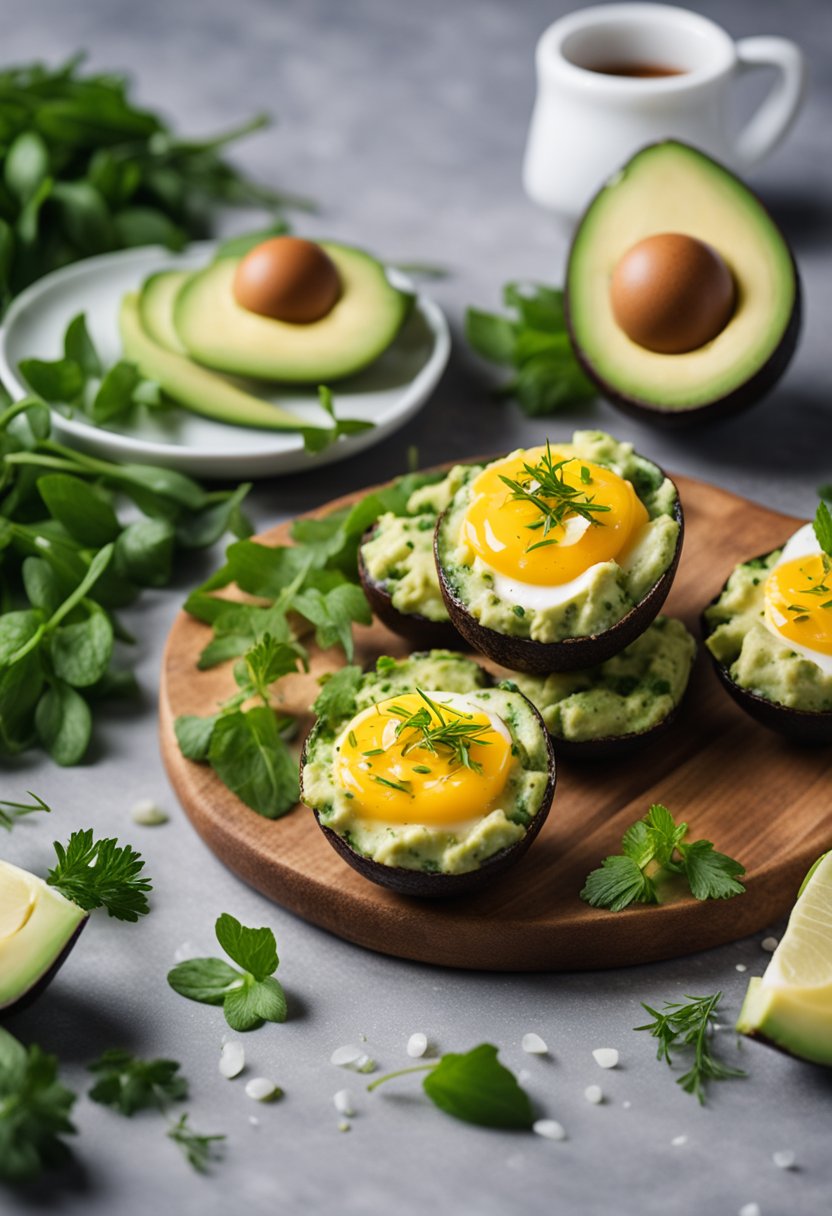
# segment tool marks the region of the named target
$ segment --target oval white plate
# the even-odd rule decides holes
[[[315,457],[305,454],[300,436],[221,424],[180,409],[156,412],[140,409],[131,420],[106,429],[53,409],[53,430],[72,445],[106,458],[165,466],[203,477],[254,478],[293,472],[343,459],[380,442],[410,419],[427,400],[442,375],[450,353],[450,335],[444,315],[433,301],[419,293],[412,314],[397,338],[383,356],[363,372],[333,386],[336,415],[376,422],[375,429],[343,438]],[[146,276],[162,269],[199,267],[212,258],[213,242],[197,242],[179,255],[158,247],[122,251],[88,259],[49,274],[25,290],[10,306],[0,334],[0,377],[15,400],[26,395],[28,389],[16,370],[22,358],[56,359],[62,355],[64,330],[75,315],[85,312],[89,331],[106,367],[122,356],[117,320],[119,304],[124,293],[137,289]],[[260,395],[283,404],[312,425],[328,424],[314,387],[267,386]],[[391,270],[390,279],[399,287],[413,287],[406,277]]]

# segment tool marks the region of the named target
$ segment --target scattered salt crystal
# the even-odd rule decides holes
[[[532,1131],[541,1137],[555,1141],[561,1141],[566,1139],[566,1134],[565,1130],[561,1124],[554,1120],[548,1119],[541,1119],[533,1123]]]
[[[768,953],[772,953],[776,950],[779,943],[777,938],[773,936],[770,936],[763,939],[761,943],[761,948]]]
[[[794,1151],[790,1150],[779,1150],[772,1153],[772,1160],[777,1167],[783,1169],[790,1169],[794,1167],[796,1160],[796,1155]]]
[[[521,1042],[522,1050],[529,1054],[543,1055],[548,1053],[548,1048],[546,1042],[537,1034],[533,1032],[524,1034]]]
[[[250,1115],[248,1120],[251,1126],[255,1127],[259,1126],[260,1121],[257,1116]]]
[[[611,1069],[616,1067],[619,1062],[619,1053],[616,1049],[610,1048],[598,1048],[592,1051],[592,1055],[599,1067],[606,1069]]]
[[[423,1033],[417,1032],[412,1034],[408,1040],[406,1047],[406,1052],[409,1058],[419,1058],[425,1055],[428,1045],[427,1036]]]
[[[363,1049],[354,1045],[345,1045],[334,1050],[331,1056],[331,1064],[340,1067],[354,1067],[356,1064],[364,1055]]]
[[[743,963],[738,963],[735,968],[737,972],[744,973],[748,970],[747,965]]]
[[[150,799],[142,799],[135,803],[130,812],[130,816],[134,823],[145,826],[156,826],[168,822],[170,816]]]
[[[585,1089],[584,1094],[586,1100],[592,1104],[597,1105],[603,1103],[603,1093],[600,1086],[596,1085],[590,1085]]]
[[[629,1100],[624,1100],[622,1103],[622,1108],[625,1109],[630,1109],[632,1105],[631,1101]]]
[[[245,1090],[248,1097],[254,1100],[262,1102],[272,1101],[282,1096],[283,1091],[270,1079],[262,1077],[254,1077],[246,1083]]]
[[[366,1054],[362,1054],[353,1066],[355,1070],[360,1073],[367,1074],[372,1073],[377,1067],[376,1062]]]
[[[674,1147],[679,1147],[684,1146],[687,1142],[689,1138],[685,1135],[678,1135],[671,1140],[671,1145]]]
[[[739,1211],[738,1216],[761,1216],[761,1210],[759,1206],[755,1201],[744,1205]]]
[[[233,1079],[241,1073],[245,1065],[245,1052],[242,1044],[232,1039],[223,1043],[219,1063],[219,1070],[222,1076],[228,1079]]]
[[[337,1130],[341,1133],[345,1133],[351,1131],[351,1124],[346,1120],[341,1120],[337,1126]]]
[[[336,1092],[333,1097],[334,1106],[339,1113],[348,1116],[353,1116],[355,1112],[352,1107],[351,1098],[349,1090],[343,1089]]]

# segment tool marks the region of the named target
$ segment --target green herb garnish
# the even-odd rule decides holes
[[[554,460],[548,439],[545,453],[535,465],[524,462],[523,469],[525,476],[522,480],[509,478],[501,474],[500,479],[511,492],[510,500],[527,502],[533,505],[542,517],[525,526],[534,533],[542,529],[542,538],[526,547],[528,552],[557,542],[548,538],[551,530],[564,524],[569,517],[578,516],[597,526],[604,524],[595,516],[611,511],[608,505],[596,503],[592,497],[566,482],[562,470],[576,459],[572,457],[561,460]]]
[[[16,822],[32,813],[41,812],[50,813],[51,809],[45,802],[32,792],[28,791],[29,797],[35,800],[32,804],[27,804],[4,800],[0,800],[0,826],[10,831]]]
[[[534,1118],[529,1098],[512,1073],[498,1061],[498,1048],[485,1042],[463,1054],[447,1053],[440,1059],[390,1073],[374,1081],[367,1087],[369,1092],[397,1077],[419,1072],[427,1072],[422,1082],[424,1092],[440,1110],[460,1120],[481,1126],[510,1129],[529,1129]]]
[[[183,1114],[180,1118],[167,1132],[168,1137],[180,1148],[189,1164],[198,1172],[205,1173],[213,1162],[219,1159],[220,1144],[227,1138],[222,1134],[202,1134],[197,1132],[188,1125],[188,1114]]]
[[[396,729],[396,737],[402,744],[402,755],[406,757],[417,749],[424,749],[436,756],[441,752],[448,756],[452,765],[468,768],[476,772],[482,772],[482,766],[470,756],[473,745],[490,746],[491,741],[482,736],[492,733],[490,723],[479,723],[473,720],[473,715],[459,710],[449,705],[437,703],[422,690],[417,688],[416,692],[426,705],[411,714],[398,705],[388,707],[387,712],[400,719]]]
[[[168,973],[168,983],[178,993],[188,999],[212,1005],[222,1005],[226,1020],[233,1030],[246,1031],[259,1027],[266,1021],[282,1023],[287,1019],[287,1005],[284,991],[274,975],[279,963],[274,934],[270,928],[246,928],[231,915],[223,913],[216,922],[215,929],[217,940],[224,951],[242,970],[232,967],[223,960],[213,957],[192,959],[179,964]]]
[[[745,888],[738,880],[746,869],[737,861],[715,850],[711,842],[703,839],[686,843],[688,823],[677,824],[665,806],[654,803],[645,817],[631,826],[622,838],[622,853],[605,858],[600,868],[590,872],[580,896],[592,906],[619,911],[635,903],[660,904],[658,879],[678,876],[686,882],[697,900],[729,898],[744,893]]]
[[[815,536],[822,551],[827,557],[832,558],[832,513],[825,502],[821,501],[818,506],[813,524]]]
[[[89,1065],[89,1069],[97,1078],[88,1095],[93,1101],[113,1108],[121,1114],[129,1117],[139,1110],[149,1108],[164,1110],[169,1102],[184,1100],[188,1090],[186,1079],[179,1074],[180,1065],[174,1061],[165,1059],[143,1060],[122,1049],[109,1049],[95,1062]]]
[[[657,1058],[672,1066],[671,1048],[675,1052],[680,1050],[693,1052],[691,1068],[676,1080],[684,1091],[694,1095],[702,1105],[705,1101],[707,1081],[746,1077],[745,1071],[721,1063],[713,1053],[712,1032],[722,994],[718,993],[700,997],[686,996],[687,1005],[680,1002],[665,1002],[661,1013],[643,1002],[643,1007],[653,1020],[649,1023],[635,1028],[638,1031],[647,1031],[658,1040]]]
[[[63,1165],[70,1158],[70,1151],[63,1138],[77,1131],[69,1118],[77,1096],[58,1081],[58,1057],[44,1053],[37,1045],[24,1046],[7,1031],[0,1027],[0,1179],[14,1183],[32,1180],[46,1170]]]
[[[74,903],[87,911],[104,906],[110,916],[120,920],[135,922],[149,911],[146,893],[152,889],[151,881],[143,876],[144,862],[141,856],[128,845],[120,846],[115,838],[94,840],[92,828],[72,833],[66,847],[54,841],[57,863],[48,874],[46,881]]]

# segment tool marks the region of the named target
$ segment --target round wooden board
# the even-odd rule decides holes
[[[163,660],[160,721],[162,753],[172,784],[190,820],[211,849],[244,880],[302,918],[369,949],[438,965],[501,971],[596,969],[683,955],[741,938],[771,924],[790,908],[807,867],[832,841],[832,749],[796,747],[751,721],[721,689],[705,655],[700,654],[685,703],[671,730],[655,745],[622,762],[559,763],[555,802],[540,836],[524,859],[491,888],[474,896],[438,903],[401,898],[361,878],[330,847],[308,809],[302,807],[274,822],[259,816],[235,799],[208,767],[184,760],[175,741],[172,722],[179,714],[208,714],[234,690],[230,664],[200,673],[195,662],[210,636],[209,628],[182,612],[173,625]],[[578,898],[587,873],[618,846],[623,831],[658,800],[690,824],[694,836],[706,838],[747,866],[747,893],[731,900],[699,903],[691,898],[658,907],[637,907],[615,914],[590,908]],[[781,545],[798,522],[704,483],[678,477],[686,518],[686,539],[680,568],[666,607],[698,636],[698,616],[738,561]],[[280,683],[281,707],[304,718],[302,736],[312,723],[308,708],[317,693],[316,676],[340,662],[332,652],[312,654],[310,675],[289,676]],[[380,654],[404,654],[402,642],[378,623],[356,630],[356,662],[367,665]],[[290,525],[286,523],[258,537],[264,544],[286,543]],[[359,499],[355,494],[323,506],[314,516]]]

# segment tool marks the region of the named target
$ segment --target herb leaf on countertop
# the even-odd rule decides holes
[[[40,812],[50,813],[51,809],[39,796],[27,790],[29,797],[35,800],[29,804],[6,800],[0,800],[0,826],[11,832],[16,822],[33,813]]]
[[[151,1107],[164,1110],[168,1102],[184,1100],[188,1093],[187,1081],[179,1074],[180,1066],[177,1062],[166,1059],[142,1060],[121,1049],[108,1049],[98,1059],[87,1067],[98,1078],[89,1091],[90,1099],[100,1104],[109,1106],[129,1117],[139,1110]]]
[[[76,1132],[70,1117],[77,1096],[58,1081],[58,1058],[43,1052],[37,1045],[24,1046],[7,1031],[0,1027],[0,1179],[14,1183],[30,1181],[47,1169],[65,1165],[71,1154],[63,1138]]]
[[[205,1173],[213,1162],[218,1160],[220,1147],[226,1138],[224,1134],[200,1134],[190,1127],[188,1114],[184,1114],[167,1132],[168,1137],[179,1147],[188,1162],[197,1172]]]
[[[634,1029],[647,1032],[658,1040],[657,1059],[666,1061],[670,1067],[673,1062],[671,1051],[692,1051],[693,1056],[689,1069],[676,1080],[684,1091],[697,1097],[701,1105],[705,1102],[707,1081],[740,1078],[747,1076],[743,1070],[723,1064],[714,1054],[712,1035],[723,993],[719,992],[709,996],[686,996],[687,1004],[680,1002],[665,1002],[660,1012],[643,1002],[642,1006],[653,1020]]]
[[[141,856],[128,845],[120,846],[115,838],[94,839],[92,829],[72,832],[66,847],[54,841],[57,863],[49,872],[46,881],[70,900],[87,911],[104,906],[110,916],[120,920],[135,922],[149,911],[146,893],[152,889],[152,883],[143,874],[144,862]]]

